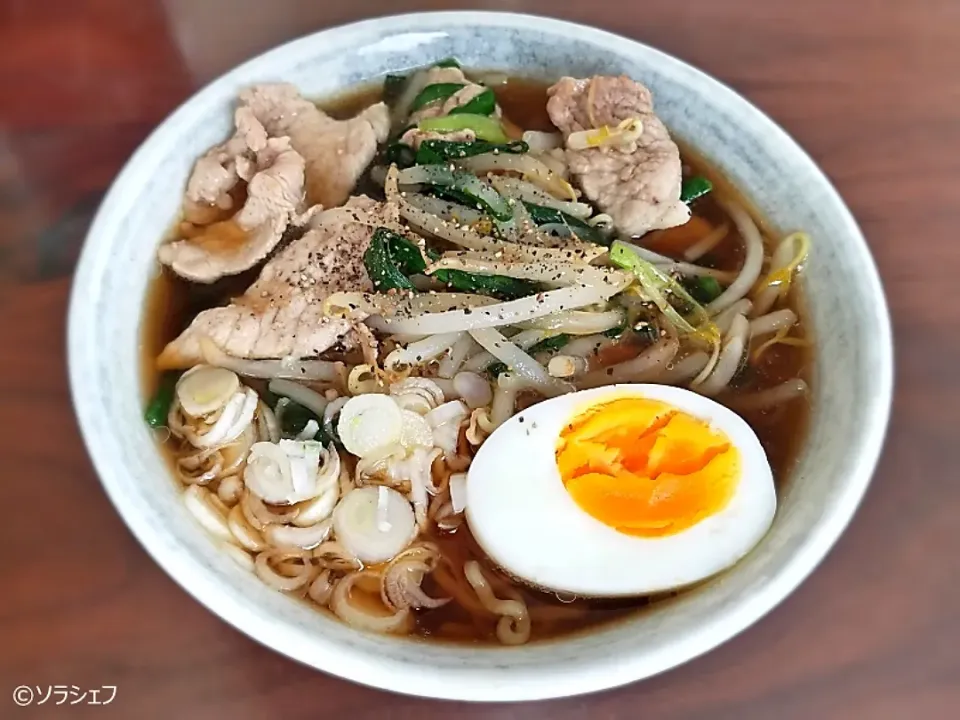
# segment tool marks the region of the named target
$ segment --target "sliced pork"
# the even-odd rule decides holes
[[[292,149],[288,138],[266,138],[261,125],[252,120],[258,132],[243,134],[238,110],[238,132],[226,145],[239,144],[238,139],[244,136],[245,152],[232,153],[216,148],[199,160],[188,183],[183,230],[189,231],[189,237],[165,243],[158,249],[158,259],[183,277],[196,282],[209,283],[226,276],[240,273],[258,264],[277,246],[289,224],[298,222],[304,201],[304,158]],[[232,190],[241,181],[247,181],[244,205],[231,218],[203,224],[211,210],[227,211],[233,203]]]
[[[326,298],[338,291],[371,291],[372,286],[362,260],[375,228],[382,225],[397,225],[397,207],[362,196],[353,198],[344,206],[324,211],[311,220],[313,228],[266,263],[257,280],[243,295],[226,306],[201,311],[184,332],[167,346],[158,358],[158,366],[165,369],[190,367],[204,360],[201,338],[208,338],[216,348],[232,357],[250,359],[314,358],[334,346],[350,349],[359,345],[360,337],[349,320],[329,318],[324,315],[322,307]]]
[[[230,193],[241,179],[247,181],[252,176],[254,160],[257,153],[265,148],[267,143],[267,132],[247,108],[240,107],[236,110],[234,118],[236,131],[233,136],[225,142],[212,148],[197,160],[187,185],[186,198],[188,213],[194,208],[188,206],[199,206],[196,211],[202,212],[204,206],[213,206],[222,210],[232,209],[233,201]]]
[[[378,144],[386,139],[390,124],[389,112],[384,102],[372,105],[356,117],[343,121],[333,119],[300,95],[295,86],[284,83],[253,86],[240,94],[241,105],[248,108],[271,136],[289,136],[292,148],[303,156],[306,162],[306,193],[309,206],[319,204],[326,208],[342,205],[349,196],[361,175],[374,157]]]
[[[565,157],[571,174],[578,182],[586,197],[611,216],[617,229],[626,235],[637,236],[652,230],[682,225],[690,218],[689,208],[680,200],[681,166],[679,150],[664,125],[654,113],[651,94],[645,86],[627,77],[596,76],[589,79],[563,78],[548,90],[547,110],[552,122],[564,134],[566,146]],[[584,131],[604,128],[600,133],[584,135]]]
[[[410,123],[416,123],[423,119],[448,115],[453,110],[466,104],[485,91],[485,87],[469,80],[459,68],[452,67],[448,68],[434,67],[427,71],[427,77],[424,87],[436,84],[451,84],[455,83],[464,84],[461,88],[445,99],[436,100],[424,106],[411,114]]]
[[[426,76],[422,84],[423,89],[435,84],[459,83],[464,86],[445,99],[438,99],[413,112],[408,120],[408,124],[415,124],[425,119],[449,115],[453,110],[466,104],[487,90],[484,86],[470,81],[459,67],[433,67],[426,71]],[[477,138],[474,131],[467,129],[444,133],[425,131],[412,127],[404,133],[400,141],[417,149],[424,140],[439,139],[454,142],[471,142]],[[500,116],[500,110],[497,106],[494,115]]]
[[[408,145],[414,149],[418,149],[423,142],[429,140],[441,140],[447,142],[458,142],[467,143],[472,142],[477,138],[474,130],[466,129],[443,133],[431,131],[423,131],[414,127],[406,131],[400,138],[400,142]]]

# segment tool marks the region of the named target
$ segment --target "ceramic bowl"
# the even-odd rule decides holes
[[[363,684],[410,694],[466,700],[503,701],[555,697],[599,690],[642,679],[687,661],[738,634],[780,602],[814,569],[843,531],[868,486],[883,440],[891,401],[892,355],[889,315],[875,265],[856,223],[827,179],[796,143],[760,111],[725,86],[680,61],[634,41],[583,26],[538,17],[493,13],[429,13],[377,19],[323,31],[288,43],[238,67],[197,93],[160,125],[131,158],[110,189],[89,232],[75,278],[69,320],[69,366],[74,403],[86,444],[105,488],[127,525],[157,562],[188,592],[227,622],[263,644],[308,665]],[[562,75],[627,74],[651,87],[659,114],[675,134],[698,150],[748,196],[776,229],[806,228],[815,243],[804,278],[817,343],[811,430],[792,478],[782,493],[773,529],[746,559],[721,577],[637,617],[578,636],[515,648],[474,647],[364,634],[265,586],[219,550],[187,512],[143,416],[139,345],[145,294],[156,272],[155,245],[176,215],[187,175],[196,157],[229,134],[232,104],[240,88],[256,82],[281,80],[295,83],[307,96],[322,97],[390,72],[424,64],[453,55],[468,66],[509,70],[514,74],[554,79]]]

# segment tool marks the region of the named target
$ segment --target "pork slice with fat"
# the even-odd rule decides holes
[[[553,124],[562,131],[568,143],[565,154],[570,173],[578,182],[586,197],[611,216],[617,229],[623,234],[637,236],[652,230],[682,225],[690,218],[689,208],[680,200],[682,173],[679,149],[654,111],[651,93],[645,86],[627,77],[596,76],[588,79],[563,78],[548,90],[547,110]],[[571,149],[569,139],[572,133],[603,127],[614,130],[625,120],[640,120],[643,132],[635,140],[621,145],[614,140],[601,146]]]
[[[363,255],[377,226],[395,226],[399,220],[396,206],[361,196],[353,198],[344,206],[324,211],[311,220],[312,229],[271,258],[262,269],[259,277],[244,294],[226,305],[201,311],[182,334],[166,346],[157,361],[161,369],[190,367],[204,361],[201,339],[208,338],[218,350],[232,357],[247,359],[313,358],[336,346],[345,350],[357,347],[358,337],[352,320],[325,317],[322,304],[331,294],[341,291],[369,292],[374,289],[363,264]]]
[[[291,146],[288,138],[267,138],[263,135],[263,141],[252,155],[236,155],[230,167],[237,178],[230,183],[223,182],[223,174],[218,175],[212,167],[210,153],[199,161],[188,184],[185,216],[197,220],[201,201],[208,201],[217,193],[216,207],[229,206],[232,197],[229,193],[238,182],[246,180],[246,198],[242,207],[230,218],[206,224],[185,223],[180,227],[190,229],[189,236],[163,243],[157,251],[160,262],[169,266],[179,275],[191,281],[209,283],[225,276],[241,273],[263,260],[279,243],[289,224],[303,222],[300,213],[304,199],[304,159]],[[217,166],[226,174],[226,165]]]
[[[256,85],[241,92],[240,97],[241,105],[249,109],[271,136],[289,136],[293,148],[304,157],[306,164],[306,192],[308,204],[328,208],[340,205],[348,198],[358,180],[375,156],[378,144],[386,140],[390,125],[389,110],[384,103],[373,104],[355,117],[347,120],[333,119],[308,100],[302,97],[294,85],[283,83]]]

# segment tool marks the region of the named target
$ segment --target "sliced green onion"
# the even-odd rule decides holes
[[[169,412],[173,402],[177,382],[182,374],[181,370],[162,373],[156,390],[145,411],[144,418],[148,425],[153,428],[166,427]]]
[[[509,203],[498,194],[496,190],[471,173],[457,171],[453,173],[453,182],[449,187],[464,193],[486,208],[496,219],[505,221],[513,218],[513,210]]]
[[[692,276],[682,279],[681,283],[691,296],[701,304],[705,306],[721,295],[724,290],[716,278],[709,276]]]
[[[281,436],[285,438],[297,438],[310,420],[314,420],[319,427],[312,439],[322,442],[325,446],[334,440],[329,436],[323,426],[323,419],[307,408],[288,398],[283,398],[288,402],[280,415],[280,424]]]
[[[429,193],[436,197],[456,203],[482,212],[486,212],[486,208],[479,204],[476,199],[464,193],[448,187],[434,185],[429,188]]]
[[[466,114],[473,114],[477,115],[488,116],[492,114],[496,107],[496,98],[494,93],[491,89],[486,89],[463,105],[455,108],[450,111],[449,115]]]
[[[494,143],[508,143],[510,140],[505,133],[499,120],[488,116],[464,113],[420,120],[419,129],[426,131],[441,132],[451,132],[468,129],[473,131],[478,139]]]
[[[557,335],[543,339],[533,345],[527,350],[528,354],[533,355],[539,352],[548,351],[555,351],[561,349],[570,341],[571,337],[566,334],[562,333]]]
[[[499,361],[488,364],[485,370],[491,377],[495,378],[508,370],[507,364]]]
[[[423,254],[415,244],[397,233],[381,227],[376,230],[364,258],[365,267],[378,290],[400,289],[409,290],[415,289],[408,276],[425,273],[426,263]],[[540,291],[539,284],[498,275],[486,275],[447,269],[437,271],[432,276],[452,288],[464,292],[477,293],[508,300],[528,296]],[[429,252],[431,259],[437,260],[438,254]]]
[[[656,323],[646,320],[642,320],[635,323],[632,328],[633,335],[648,344],[652,344],[658,341],[661,337],[659,328]]]
[[[461,65],[457,59],[453,57],[449,57],[434,63],[434,67],[447,68],[460,68]]]
[[[415,244],[397,233],[387,231],[384,235],[388,245],[392,259],[400,271],[407,276],[423,273],[427,267],[423,254]]]
[[[373,282],[375,288],[380,291],[394,289],[413,290],[414,286],[405,274],[401,271],[395,258],[391,240],[398,235],[383,227],[376,230],[371,240],[370,246],[364,254],[363,261],[368,274]]]
[[[382,99],[389,105],[392,106],[403,92],[409,77],[405,75],[401,75],[387,74],[384,79]]]
[[[642,297],[655,304],[680,333],[700,336],[713,343],[719,339],[719,333],[705,309],[690,296],[680,283],[643,258],[628,244],[616,240],[611,247],[609,258],[614,265],[632,272],[640,285]],[[678,310],[674,303],[681,305],[684,312]]]
[[[526,350],[527,354],[534,355],[541,352],[548,351],[552,352],[560,349],[566,345],[571,339],[569,335],[564,334],[560,334],[555,336],[549,337],[536,343]],[[508,371],[508,367],[504,362],[496,361],[486,365],[485,371],[491,378],[496,378],[503,373]]]
[[[512,207],[496,190],[472,173],[451,170],[448,166],[434,165],[419,166],[405,171],[401,176],[401,181],[430,184],[456,192],[462,203],[464,198],[468,198],[465,204],[479,206],[489,212],[497,219],[506,221],[513,217]]]
[[[591,226],[581,220],[559,210],[531,203],[524,201],[524,205],[528,211],[533,221],[539,226],[551,224],[564,225],[582,240],[596,244],[609,245],[609,240],[598,229]]]
[[[417,161],[416,154],[412,147],[402,142],[397,141],[389,144],[386,149],[384,156],[387,165],[395,164],[400,169],[405,169],[414,165]]]
[[[477,293],[508,300],[529,296],[540,292],[540,285],[529,281],[497,275],[487,275],[449,269],[435,271],[432,276],[443,282],[451,288],[462,292]]]
[[[480,140],[472,142],[457,142],[433,139],[423,141],[418,149],[416,157],[416,163],[421,165],[436,164],[458,159],[491,153],[498,153],[521,154],[529,151],[529,145],[523,141],[516,141],[504,144],[492,143]]]
[[[414,289],[407,276],[425,273],[426,262],[419,248],[413,243],[400,235],[385,228],[378,228],[373,237],[370,248],[363,258],[369,274],[378,287],[405,289]],[[444,269],[432,274],[436,279],[459,291],[484,294],[504,299],[513,299],[530,295],[540,291],[537,283],[496,275],[485,275],[456,270]],[[437,252],[428,252],[431,259],[437,259]],[[404,276],[404,283],[397,276]],[[371,256],[369,265],[366,256]]]
[[[680,199],[684,203],[689,204],[701,197],[709,193],[713,189],[713,185],[707,178],[700,176],[695,176],[683,180],[681,188]]]
[[[427,165],[442,164],[448,161],[441,155],[429,147],[424,147],[427,141],[423,141],[416,153],[415,159],[415,163],[419,165]]]
[[[410,111],[413,112],[431,103],[447,99],[465,86],[465,83],[436,83],[427,86],[416,96],[411,105]]]
[[[602,333],[605,337],[614,338],[614,339],[619,337],[625,332],[627,325],[623,323],[619,325],[614,327],[607,330]]]

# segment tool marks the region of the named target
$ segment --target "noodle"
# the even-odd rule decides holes
[[[468,581],[474,589],[482,605],[489,611],[501,616],[500,620],[497,625],[497,637],[503,644],[514,645],[526,643],[530,636],[530,618],[526,605],[518,595],[513,599],[500,600],[494,594],[476,561],[469,561],[464,567],[464,573]]]
[[[290,592],[299,589],[312,580],[315,570],[311,563],[308,555],[303,550],[271,548],[261,552],[256,556],[255,565],[255,571],[258,577],[266,584],[278,590]]]
[[[465,436],[468,442],[473,446],[477,446],[481,445],[484,439],[492,432],[495,427],[492,420],[490,411],[485,408],[477,408],[471,415],[470,422]]]
[[[351,596],[351,592],[355,586],[368,579],[373,579],[380,581],[378,575],[371,571],[366,570],[352,573],[338,582],[332,594],[329,605],[335,614],[346,623],[356,628],[383,633],[405,634],[410,631],[412,616],[409,608],[403,608],[390,615],[373,614],[355,604]]]
[[[252,526],[247,520],[240,505],[236,505],[231,511],[227,519],[229,530],[238,543],[247,550],[254,552],[260,552],[266,548],[266,543],[260,532]]]
[[[309,587],[307,595],[315,602],[319,605],[323,606],[327,605],[331,597],[335,585],[331,578],[331,574],[330,570],[323,570],[314,580]]]

